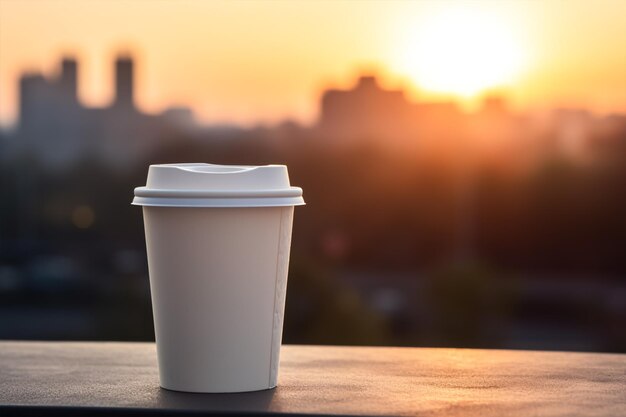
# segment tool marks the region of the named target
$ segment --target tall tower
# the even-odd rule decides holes
[[[115,86],[116,90],[115,101],[116,106],[134,107],[134,90],[133,67],[133,62],[131,57],[127,56],[121,56],[116,59],[115,66]]]
[[[74,58],[65,57],[61,63],[61,72],[59,80],[59,84],[63,93],[68,97],[74,100],[78,99],[77,98],[77,62]]]

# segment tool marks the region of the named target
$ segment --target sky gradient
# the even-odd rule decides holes
[[[213,2],[189,1],[28,1],[0,0],[0,123],[4,126],[14,123],[17,116],[17,81],[23,71],[40,71],[53,76],[61,54],[75,55],[80,61],[79,96],[87,106],[105,106],[112,98],[112,61],[117,51],[131,51],[137,58],[137,103],[143,110],[154,113],[172,105],[189,105],[204,123],[272,123],[289,117],[307,123],[316,119],[320,90],[329,87],[349,87],[359,72],[379,72],[386,87],[405,87],[413,100],[454,98],[471,110],[481,95],[494,91],[505,92],[516,109],[541,109],[555,106],[584,107],[601,114],[626,110],[626,1],[614,0],[595,1],[461,2]]]

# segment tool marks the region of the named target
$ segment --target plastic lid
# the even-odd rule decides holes
[[[287,167],[283,165],[249,166],[225,165],[218,165],[201,163],[150,165],[146,186],[135,188],[132,205],[175,207],[258,207],[303,205],[302,188],[290,186]]]

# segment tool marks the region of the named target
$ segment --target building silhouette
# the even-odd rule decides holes
[[[62,91],[65,91],[67,95],[75,100],[77,100],[78,65],[76,60],[68,58],[64,58],[61,63],[61,75],[59,80],[59,84]]]
[[[115,92],[116,92],[114,105],[120,107],[124,107],[128,109],[134,109],[134,85],[133,62],[131,58],[127,56],[119,56],[115,62]]]
[[[135,106],[134,63],[130,56],[120,56],[115,61],[115,96],[110,105],[98,108],[84,106],[79,100],[77,92],[79,72],[79,64],[74,58],[66,57],[61,60],[58,74],[50,78],[38,73],[25,74],[21,77],[19,87],[19,122],[13,146],[15,153],[29,156],[39,161],[47,168],[62,169],[84,159],[93,159],[118,167],[130,166],[140,158],[146,155],[168,137],[174,137],[181,129],[188,129],[193,122],[193,115],[189,109],[180,107],[165,110],[162,114],[153,115],[142,112]]]
[[[3,157],[8,160],[18,155],[40,161],[46,168],[65,169],[82,160],[96,160],[113,167],[129,167],[140,160],[144,161],[167,140],[188,139],[210,140],[216,137],[225,138],[245,136],[257,139],[283,137],[287,140],[297,137],[310,137],[327,145],[348,145],[372,141],[430,154],[434,152],[447,155],[457,154],[460,159],[467,158],[471,150],[491,154],[495,159],[505,155],[528,154],[532,160],[550,148],[555,152],[583,153],[589,147],[588,138],[599,122],[593,116],[569,112],[555,112],[545,125],[534,124],[510,112],[503,97],[496,95],[486,97],[481,110],[471,114],[465,113],[452,101],[412,101],[407,98],[403,89],[384,89],[374,75],[362,75],[350,89],[328,89],[322,93],[317,123],[310,129],[295,123],[279,125],[258,130],[235,127],[198,126],[190,108],[178,106],[169,108],[158,114],[147,114],[136,106],[135,67],[132,56],[125,54],[114,59],[114,97],[109,105],[102,107],[85,107],[77,96],[80,65],[73,57],[65,57],[60,61],[57,73],[51,76],[35,73],[24,74],[19,81],[19,123],[15,133],[5,134],[0,139]],[[547,136],[554,138],[550,147],[543,138]],[[623,116],[616,116],[617,121],[625,120]]]
[[[376,77],[371,75],[360,76],[354,87],[347,90],[329,89],[324,92],[321,99],[320,115],[317,127],[321,130],[323,136],[335,140],[345,141],[375,139],[383,139],[402,142],[409,142],[429,135],[434,127],[438,129],[460,118],[462,114],[453,102],[412,102],[407,99],[403,90],[387,90],[381,87]]]

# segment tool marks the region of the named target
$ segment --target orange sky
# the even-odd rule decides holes
[[[385,86],[410,88],[413,99],[452,97],[471,107],[480,95],[492,90],[505,91],[517,109],[557,106],[586,107],[600,113],[626,110],[626,0],[578,1],[396,2],[337,2],[107,1],[32,1],[0,0],[0,124],[11,124],[16,117],[18,74],[29,69],[53,74],[61,53],[75,54],[81,61],[79,95],[87,105],[105,105],[111,98],[111,61],[116,51],[131,49],[137,56],[137,100],[143,110],[155,112],[171,105],[183,104],[191,106],[203,122],[271,123],[288,117],[307,122],[315,119],[320,90],[328,86],[349,87],[358,70],[376,68],[384,75]]]

